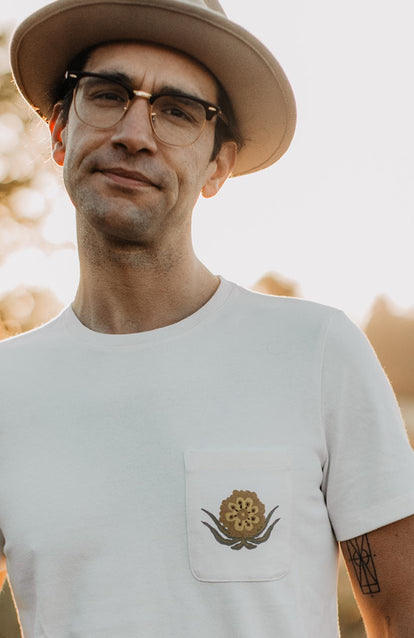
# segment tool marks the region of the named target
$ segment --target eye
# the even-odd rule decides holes
[[[128,100],[128,95],[124,88],[114,83],[106,82],[92,78],[85,78],[87,81],[82,84],[82,90],[84,99],[98,106],[112,107],[113,106],[125,105]]]
[[[90,99],[97,100],[108,101],[123,102],[124,100],[124,96],[118,93],[114,92],[98,92],[90,95]]]
[[[154,110],[158,116],[172,123],[198,125],[205,119],[205,112],[203,107],[196,101],[188,98],[173,96],[159,96],[154,103]]]
[[[98,105],[109,106],[114,106],[123,105],[128,101],[128,96],[120,89],[108,89],[96,90],[89,93],[87,96],[88,99]]]
[[[191,120],[190,116],[182,109],[180,109],[175,106],[171,106],[170,108],[162,109],[165,114],[175,118],[182,119]]]
[[[162,114],[172,119],[183,120],[191,122],[192,120],[191,114],[191,110],[180,105],[175,102],[168,102],[164,101],[162,105],[156,105],[159,107]]]

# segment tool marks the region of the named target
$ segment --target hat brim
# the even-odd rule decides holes
[[[178,49],[203,63],[216,77],[226,90],[233,105],[237,121],[244,139],[244,146],[239,152],[233,176],[255,172],[272,164],[284,154],[292,139],[296,122],[295,100],[289,83],[280,65],[268,49],[250,33],[221,14],[187,2],[174,0],[59,0],[42,8],[30,16],[16,29],[11,42],[11,64],[15,81],[24,98],[47,121],[51,116],[56,88],[61,82],[71,60],[85,49],[106,42],[122,40],[140,40],[157,43]]]

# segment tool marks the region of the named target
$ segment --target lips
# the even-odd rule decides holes
[[[154,187],[158,188],[157,184],[156,184],[145,175],[139,172],[126,169],[119,167],[109,167],[105,168],[99,168],[98,171],[114,182],[123,186],[131,187],[133,188],[145,186]]]

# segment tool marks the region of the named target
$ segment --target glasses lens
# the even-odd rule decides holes
[[[123,116],[128,106],[129,98],[127,91],[120,85],[114,82],[101,78],[85,77],[80,79],[77,85],[75,97],[75,108],[78,116],[84,123],[97,128],[109,128],[117,124]]]
[[[198,139],[205,124],[206,120],[205,108],[199,103],[193,99],[174,95],[161,95],[153,102],[151,113],[153,127],[156,134],[159,139],[168,144],[179,146],[189,145]]]

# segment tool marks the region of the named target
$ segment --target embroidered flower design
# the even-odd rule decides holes
[[[201,522],[208,527],[217,541],[222,544],[229,546],[233,549],[238,550],[242,548],[253,549],[259,544],[268,540],[276,524],[281,518],[277,519],[268,527],[272,514],[279,506],[274,507],[265,519],[265,507],[255,492],[234,490],[230,496],[221,502],[219,521],[212,513],[202,509],[213,521],[217,529],[205,521]]]
[[[221,505],[219,519],[223,526],[235,537],[248,537],[253,535],[263,527],[265,519],[264,513],[265,509],[264,504],[260,501],[255,492],[234,490],[231,496],[224,500]]]

